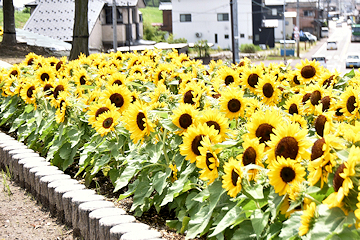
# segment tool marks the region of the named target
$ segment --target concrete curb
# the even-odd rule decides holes
[[[161,240],[161,233],[155,230],[150,230],[148,225],[141,223],[136,223],[134,217],[126,214],[124,210],[115,207],[114,203],[104,200],[103,196],[96,194],[94,190],[85,189],[85,186],[70,177],[48,162],[32,150],[27,148],[23,143],[16,140],[0,131],[0,168],[4,169],[8,167],[14,179],[20,186],[28,191],[45,207],[49,209],[50,213],[69,226],[73,226],[73,234],[77,237],[81,237],[86,240],[90,239],[103,240],[131,240],[135,239],[150,240]]]

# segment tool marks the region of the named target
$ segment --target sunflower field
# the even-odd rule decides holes
[[[141,216],[145,211],[168,209],[174,217],[167,220],[167,225],[190,239],[202,236],[211,239],[360,239],[360,145],[359,100],[360,72],[353,70],[342,76],[336,70],[332,72],[320,66],[319,62],[304,60],[294,68],[280,64],[256,65],[246,58],[236,65],[218,60],[206,65],[173,51],[148,50],[143,52],[94,54],[70,61],[66,58],[45,58],[30,52],[22,63],[0,71],[0,126],[11,133],[16,132],[18,139],[64,171],[75,163],[78,167],[77,177],[83,177],[88,186],[98,173],[107,176],[114,185],[114,191],[123,190],[119,199],[133,197],[131,210],[135,216]]]

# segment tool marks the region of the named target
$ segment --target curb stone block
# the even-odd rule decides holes
[[[23,169],[24,185],[27,190],[30,191],[31,191],[32,186],[33,188],[36,186],[32,185],[31,186],[30,174],[30,170],[36,167],[46,166],[50,166],[50,164],[49,162],[41,161],[29,161],[25,164],[23,165]]]
[[[24,149],[15,149],[10,151],[9,154],[10,155],[10,159],[8,162],[10,171],[13,173],[13,176],[18,175],[18,162],[21,158],[21,157],[19,158],[18,154],[25,154],[23,153],[33,154],[33,156],[34,156],[38,155],[31,149],[26,148]]]
[[[140,231],[149,230],[150,228],[147,224],[134,222],[136,223],[127,223],[121,224],[114,226],[110,229],[110,240],[119,240],[121,236],[125,234],[126,233]]]
[[[13,161],[11,161],[12,169],[14,178],[17,183],[19,181],[20,173],[22,176],[22,169],[20,165],[20,161],[27,158],[32,157],[38,157],[38,154],[34,152],[32,153],[19,153],[12,156]]]
[[[122,209],[118,208],[101,208],[103,209],[99,209],[92,211],[89,215],[89,224],[90,240],[103,240],[99,238],[99,220],[104,217],[111,216],[125,215],[126,213],[126,211]]]
[[[90,234],[89,227],[89,213],[97,209],[108,208],[113,208],[114,204],[112,202],[103,200],[104,201],[93,201],[82,203],[80,204],[78,208],[79,214],[79,220],[78,225],[80,229],[81,234],[84,238],[85,239],[89,239]]]
[[[127,233],[121,236],[120,240],[146,240],[157,239],[162,237],[160,232],[153,230],[145,230],[141,231],[135,231]]]
[[[61,173],[59,174],[50,175],[44,176],[39,179],[39,191],[40,203],[44,206],[48,207],[49,205],[49,201],[48,184],[51,182],[59,180],[67,179],[71,179],[70,176],[65,174],[61,171]]]
[[[117,215],[119,216],[114,216],[104,217],[99,220],[99,238],[102,240],[110,240],[110,228],[117,225],[125,223],[129,223],[137,221],[136,220],[134,216],[126,215]]]
[[[37,181],[37,176],[44,176],[54,174],[56,173],[57,174],[61,172],[57,167],[53,166],[42,166],[38,167],[35,167],[30,169],[29,172],[29,178],[31,187],[30,192],[35,196],[33,197],[37,198],[38,191],[37,186],[38,182]]]

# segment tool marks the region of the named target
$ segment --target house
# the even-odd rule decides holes
[[[67,42],[72,42],[73,38],[74,13],[75,5],[75,0],[37,0],[26,5],[25,6],[30,8],[31,15],[23,29],[32,32]],[[88,7],[89,48],[90,51],[100,51],[110,49],[113,45],[113,36],[112,0],[89,0]],[[145,4],[144,0],[116,0],[117,19],[117,27],[116,29],[118,46],[123,46],[136,45],[143,35],[143,28],[142,15],[138,8],[144,8]]]
[[[159,5],[159,10],[162,11],[163,15],[163,21],[162,25],[160,29],[163,31],[166,31],[170,33],[171,35],[172,31],[172,3],[170,2],[160,2]]]
[[[187,39],[189,43],[195,43],[201,40],[206,40],[210,43],[213,43],[215,48],[219,47],[225,49],[231,49],[232,44],[231,35],[232,37],[231,26],[230,1],[208,0],[172,0],[172,32],[175,38],[183,38]],[[237,38],[239,42],[239,46],[242,44],[249,44],[253,42],[252,17],[252,0],[238,0],[238,30],[239,34]]]

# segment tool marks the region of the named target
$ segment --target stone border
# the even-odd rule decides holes
[[[28,149],[27,146],[4,133],[0,131],[0,168],[4,169],[8,167],[12,174],[15,181],[23,188],[30,192],[44,207],[48,208],[51,214],[70,227],[72,227],[74,236],[80,236],[87,240],[159,240],[163,239],[160,232],[155,230],[151,230],[149,226],[143,223],[137,223],[135,217],[126,214],[124,210],[116,207],[113,203],[105,200],[103,196],[97,195],[94,190],[86,189],[84,185],[73,179],[55,166],[51,166],[49,162],[31,149]]]

